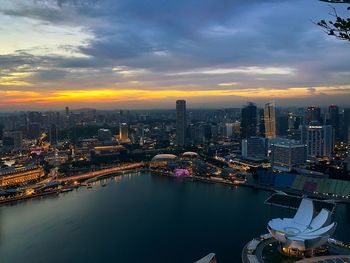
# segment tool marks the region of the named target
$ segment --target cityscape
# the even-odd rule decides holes
[[[307,4],[302,1],[270,1],[245,3],[237,1],[219,3],[193,1],[172,3],[124,0],[92,1],[49,0],[21,2],[5,0],[0,10],[0,20],[10,25],[3,30],[0,45],[0,262],[128,262],[267,263],[350,262],[350,50],[349,1],[314,0]],[[255,38],[252,34],[256,31],[264,32],[269,25],[270,32]],[[237,49],[233,55],[228,51],[231,46]]]

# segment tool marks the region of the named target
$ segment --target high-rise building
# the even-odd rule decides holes
[[[130,143],[130,141],[128,133],[128,124],[126,123],[120,123],[119,128],[119,142],[122,143]]]
[[[233,123],[226,123],[225,126],[226,130],[225,128],[225,136],[228,137],[232,137],[233,133]]]
[[[343,118],[342,133],[343,141],[346,142],[350,142],[350,137],[348,132],[350,128],[350,108],[345,108],[344,111]],[[350,144],[348,144],[348,148],[350,145]],[[349,147],[348,149],[350,149]]]
[[[326,156],[330,157],[332,154],[334,146],[334,136],[333,127],[330,125],[317,125],[316,123],[312,123],[302,127],[302,143],[307,145],[307,155],[309,159],[314,157],[321,156]]]
[[[2,144],[3,148],[0,150],[4,150],[5,152],[12,151],[14,148],[14,138],[12,136],[8,135],[4,135],[2,138]]]
[[[71,121],[70,116],[70,111],[68,106],[66,106],[65,109],[65,114],[64,121],[66,126],[69,126]]]
[[[32,139],[37,139],[40,135],[40,124],[38,123],[30,123],[27,128],[27,138]]]
[[[256,136],[257,130],[257,109],[256,105],[250,102],[250,103],[242,108],[241,113],[241,138],[244,139]]]
[[[28,121],[31,123],[41,123],[42,119],[42,115],[41,112],[29,112],[28,115]]]
[[[187,126],[186,115],[186,101],[184,100],[177,100],[176,103],[176,145],[181,147],[185,146],[186,142],[186,130]]]
[[[315,121],[321,124],[321,111],[319,107],[313,106],[309,106],[311,107],[308,107],[306,112],[305,115],[305,119],[306,125],[310,124],[313,120],[313,122]]]
[[[283,171],[291,171],[292,168],[297,165],[306,163],[307,155],[307,146],[296,141],[292,140],[281,140],[281,141],[271,144],[271,166],[275,169]]]
[[[23,146],[23,135],[21,131],[14,131],[10,133],[10,135],[13,139],[13,146],[14,150],[21,150]]]
[[[206,129],[206,125],[202,123],[198,123],[200,124],[196,124],[190,125],[189,130],[191,143],[194,145],[202,145],[206,143],[206,135],[205,137]]]
[[[107,129],[99,129],[98,132],[98,139],[101,141],[106,141],[111,140],[112,135],[111,130]]]
[[[276,103],[273,102],[265,104],[264,109],[264,114],[265,132],[265,137],[268,138],[275,138],[276,136],[276,115],[275,104]]]
[[[265,125],[264,114],[264,110],[265,109],[261,108],[259,109],[258,110],[258,135],[264,137],[265,135]]]
[[[280,136],[286,136],[288,135],[289,127],[289,116],[287,115],[280,115],[282,116],[278,116],[277,121],[277,135]]]
[[[348,128],[348,132],[347,139],[348,137],[347,143],[348,147],[347,156],[347,171],[350,172],[350,125]]]
[[[58,141],[58,129],[56,124],[51,124],[50,127],[49,132],[49,136],[50,144],[53,145],[57,145]]]
[[[267,147],[268,149],[267,139],[262,137],[249,137],[251,138],[243,139],[242,142],[242,157],[245,158],[259,158],[263,159],[266,158],[267,154]]]
[[[334,105],[330,105],[329,108],[329,117],[328,122],[327,124],[331,125],[333,127],[334,131],[335,140],[338,141],[340,140],[339,133],[339,110],[338,106]]]
[[[239,138],[241,129],[240,127],[240,123],[239,121],[235,121],[232,125],[233,125],[233,133],[235,136],[235,137]]]

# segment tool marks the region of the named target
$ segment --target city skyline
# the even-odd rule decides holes
[[[175,100],[184,99],[193,107],[240,107],[247,101],[253,101],[261,105],[273,99],[281,106],[312,105],[327,106],[331,103],[347,107],[350,94],[348,44],[328,36],[313,22],[329,18],[330,6],[320,1],[267,1],[231,1],[220,4],[209,0],[199,5],[198,1],[181,1],[165,5],[161,0],[146,4],[130,0],[116,2],[110,1],[54,1],[11,1],[5,0],[0,8],[1,17],[0,56],[0,111],[61,109],[67,104],[72,108],[92,107],[100,109],[128,108],[132,109],[171,108]],[[339,15],[346,11],[344,6],[336,5]]]
[[[349,262],[350,253],[350,0],[175,0],[1,0],[0,12],[0,262],[119,262],[270,263]]]

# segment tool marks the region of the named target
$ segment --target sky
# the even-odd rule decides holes
[[[44,109],[62,109],[66,106],[73,108],[93,107],[99,109],[114,109],[173,108],[177,99],[187,99],[189,107],[238,107],[250,100],[259,104],[274,100],[279,106],[297,106],[337,104],[350,107],[350,44],[327,35],[314,23],[322,19],[330,20],[331,5],[315,0],[140,0],[1,0],[0,11],[0,111]],[[340,14],[348,14],[343,4],[334,4]]]

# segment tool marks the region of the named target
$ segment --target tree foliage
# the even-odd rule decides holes
[[[350,18],[343,18],[339,16],[335,8],[333,6],[332,10],[334,10],[329,14],[334,17],[333,21],[331,20],[327,22],[326,20],[322,20],[317,23],[320,26],[324,29],[327,34],[336,37],[336,38],[341,40],[350,41]],[[348,7],[347,10],[350,11],[350,7]]]

